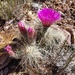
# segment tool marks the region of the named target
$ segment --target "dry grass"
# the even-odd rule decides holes
[[[24,3],[24,0],[0,0],[0,17],[2,17],[4,19],[8,20],[13,18],[16,17],[20,16],[22,13],[20,13],[21,11],[20,10],[22,7]]]

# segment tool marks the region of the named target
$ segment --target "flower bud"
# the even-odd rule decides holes
[[[33,39],[34,38],[35,38],[36,33],[34,29],[30,27],[29,26],[27,33],[28,33],[28,37]]]
[[[23,22],[21,20],[19,23],[18,21],[18,26],[21,33],[24,34],[27,32]]]
[[[15,55],[15,53],[13,51],[11,46],[9,45],[7,45],[4,49],[7,51],[10,56]]]

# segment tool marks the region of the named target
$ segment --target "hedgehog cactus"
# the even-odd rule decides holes
[[[35,26],[34,28],[30,26],[26,26],[28,25],[23,23],[25,22],[21,21],[18,23],[19,29],[22,35],[21,36],[21,40],[22,44],[20,44],[22,48],[22,59],[20,63],[20,65],[22,65],[25,69],[28,73],[29,72],[30,75],[40,74],[45,75],[49,73],[50,74],[49,75],[53,72],[51,72],[48,70],[46,69],[48,69],[47,66],[48,65],[52,64],[55,60],[53,59],[56,59],[58,53],[60,53],[61,47],[64,43],[64,42],[68,36],[68,34],[70,38],[70,34],[68,33],[65,37],[65,35],[62,29],[61,29],[56,25],[52,25],[53,23],[59,19],[60,19],[60,13],[59,13],[53,9],[46,8],[42,9],[42,10],[38,12],[38,16],[40,20],[41,20],[43,25],[41,26],[46,27],[47,27],[46,31],[47,32],[43,33],[44,32],[42,29],[42,34],[40,30],[39,32],[44,36],[42,36],[40,35],[39,37],[38,34],[38,30],[36,30]],[[41,37],[39,41],[40,42],[36,42],[39,40],[38,39],[36,39],[40,37],[41,36]],[[64,50],[63,48],[62,50]]]

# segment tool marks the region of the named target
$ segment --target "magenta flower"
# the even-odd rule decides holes
[[[9,45],[8,45],[4,48],[8,53],[10,55],[14,55],[16,54],[12,51],[12,47]]]
[[[19,21],[18,24],[19,29],[22,34],[25,34],[27,32],[23,22],[21,21]]]
[[[27,33],[29,38],[33,38],[31,39],[35,38],[36,33],[34,29],[30,27],[29,26]]]
[[[51,8],[43,8],[43,9],[38,11],[38,15],[39,19],[43,22],[42,23],[45,27],[49,27],[51,25],[56,21],[60,19],[61,17],[60,13],[55,10]]]

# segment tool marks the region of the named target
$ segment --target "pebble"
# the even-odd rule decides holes
[[[32,6],[32,7],[40,9],[42,6],[42,5],[37,3],[33,3]]]
[[[11,27],[7,25],[8,26],[4,26],[4,29],[5,31],[9,29]]]

